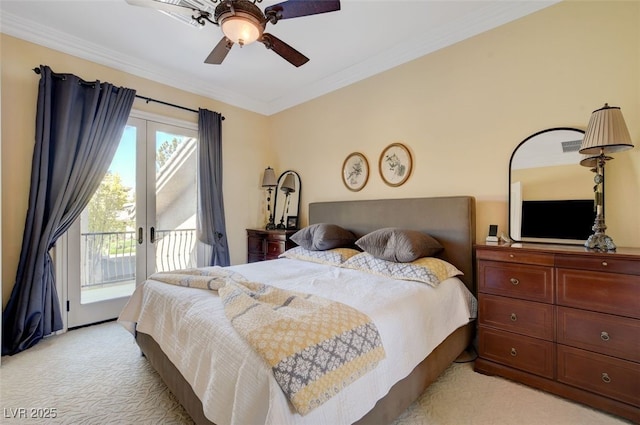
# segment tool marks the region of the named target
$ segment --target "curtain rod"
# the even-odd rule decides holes
[[[199,111],[194,109],[178,105],[148,97],[135,94],[135,97],[146,101],[146,103],[153,102],[180,109],[196,113],[199,113]],[[41,74],[40,68],[33,68],[33,71],[37,74]],[[52,72],[52,75],[59,77],[63,77],[63,75],[56,74]],[[225,120],[225,116],[221,116],[221,120]]]
[[[139,95],[136,94],[135,97],[138,98],[142,99],[146,101],[146,103],[153,102],[180,109],[196,113],[199,113],[199,111],[194,109],[174,104],[152,98],[147,97]],[[221,116],[221,120],[225,120],[225,116]]]

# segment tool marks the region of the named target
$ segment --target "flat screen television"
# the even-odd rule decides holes
[[[562,239],[581,241],[586,241],[592,233],[592,228],[595,218],[594,200],[550,200],[522,201],[521,238]]]

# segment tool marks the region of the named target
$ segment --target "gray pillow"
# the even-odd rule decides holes
[[[396,262],[410,262],[422,257],[430,257],[442,251],[443,247],[437,240],[427,234],[418,231],[408,230],[397,228],[384,228],[372,232],[365,235],[356,241],[356,245],[373,256],[384,260]]]
[[[345,247],[352,247],[356,239],[355,235],[351,232],[336,225],[324,223],[313,224],[300,230],[291,236],[291,240],[300,246],[309,250],[320,251],[336,248]]]

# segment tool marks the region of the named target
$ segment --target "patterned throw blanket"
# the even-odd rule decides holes
[[[325,402],[345,387],[375,367],[385,354],[377,328],[367,315],[347,305],[313,295],[284,290],[263,284],[248,281],[239,273],[218,267],[155,273],[150,279],[176,285],[217,291],[223,303],[226,315],[235,329],[262,356],[272,369],[275,379],[298,413],[304,415]]]

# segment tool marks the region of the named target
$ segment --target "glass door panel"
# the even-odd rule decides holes
[[[157,271],[167,271],[197,266],[196,253],[197,246],[196,229],[197,185],[197,133],[193,130],[149,122],[149,131],[155,135],[155,171],[152,184],[155,189],[155,215],[154,220],[156,225],[154,233],[155,252],[153,268]]]
[[[108,320],[117,316],[134,290],[136,283],[136,264],[137,250],[135,197],[136,193],[136,157],[139,141],[145,139],[144,126],[140,133],[140,124],[130,120],[125,129],[117,150],[106,174],[91,200],[69,232],[67,253],[68,275],[67,295],[68,327],[73,327]]]
[[[127,125],[113,160],[105,177],[81,217],[81,304],[85,304],[110,299],[130,296],[135,288],[136,276],[136,234],[135,230],[136,214],[134,200],[136,192],[135,167],[131,167],[131,158],[135,158],[137,128],[131,125]]]
[[[196,129],[165,124],[137,118],[130,118],[108,172],[88,205],[69,231],[66,241],[68,328],[116,318],[137,285],[156,271],[164,271],[197,266],[202,244],[196,242],[197,170],[197,133]]]

